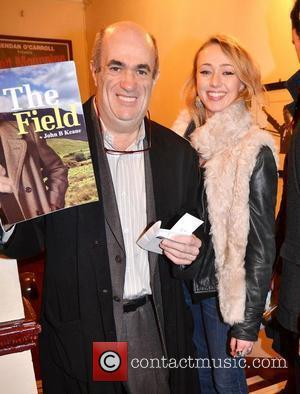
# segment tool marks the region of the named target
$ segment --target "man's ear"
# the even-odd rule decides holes
[[[160,76],[160,71],[158,70],[155,76],[153,81],[153,85],[155,86]]]
[[[97,74],[95,70],[95,67],[92,59],[90,62],[90,69],[94,82],[94,83],[97,88]]]

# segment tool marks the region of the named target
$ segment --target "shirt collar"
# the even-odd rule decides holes
[[[136,141],[134,142],[129,146],[128,146],[126,150],[131,150],[142,149],[143,147],[143,142],[146,134],[145,132],[145,128],[144,121],[143,121],[140,126]],[[108,129],[105,125],[101,118],[100,119],[103,136],[104,144],[105,147],[110,149],[114,149],[113,142],[113,137]]]

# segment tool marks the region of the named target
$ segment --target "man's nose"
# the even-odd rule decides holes
[[[124,73],[123,71],[121,81],[120,83],[122,88],[128,91],[132,90],[135,88],[136,84],[136,76],[134,72],[130,70],[124,70]]]

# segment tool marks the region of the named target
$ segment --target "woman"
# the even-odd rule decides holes
[[[274,215],[277,185],[277,174],[274,143],[271,136],[257,127],[250,113],[251,102],[259,97],[262,90],[259,71],[249,55],[235,40],[227,36],[218,35],[209,39],[197,52],[195,56],[192,75],[186,86],[186,97],[187,109],[174,124],[175,131],[191,139],[192,146],[199,152],[201,170],[204,179],[203,192],[199,202],[205,236],[200,256],[197,262],[181,271],[183,276],[192,280],[186,282],[191,293],[195,330],[194,338],[198,352],[200,359],[209,359],[211,368],[199,368],[201,393],[248,393],[243,367],[245,361],[241,357],[249,354],[257,337],[268,288],[275,251],[274,240]]]

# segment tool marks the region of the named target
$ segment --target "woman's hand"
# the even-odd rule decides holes
[[[231,352],[230,354],[234,357],[242,357],[247,355],[250,354],[253,348],[254,342],[252,341],[248,341],[239,339],[232,337],[230,342],[230,346]]]

